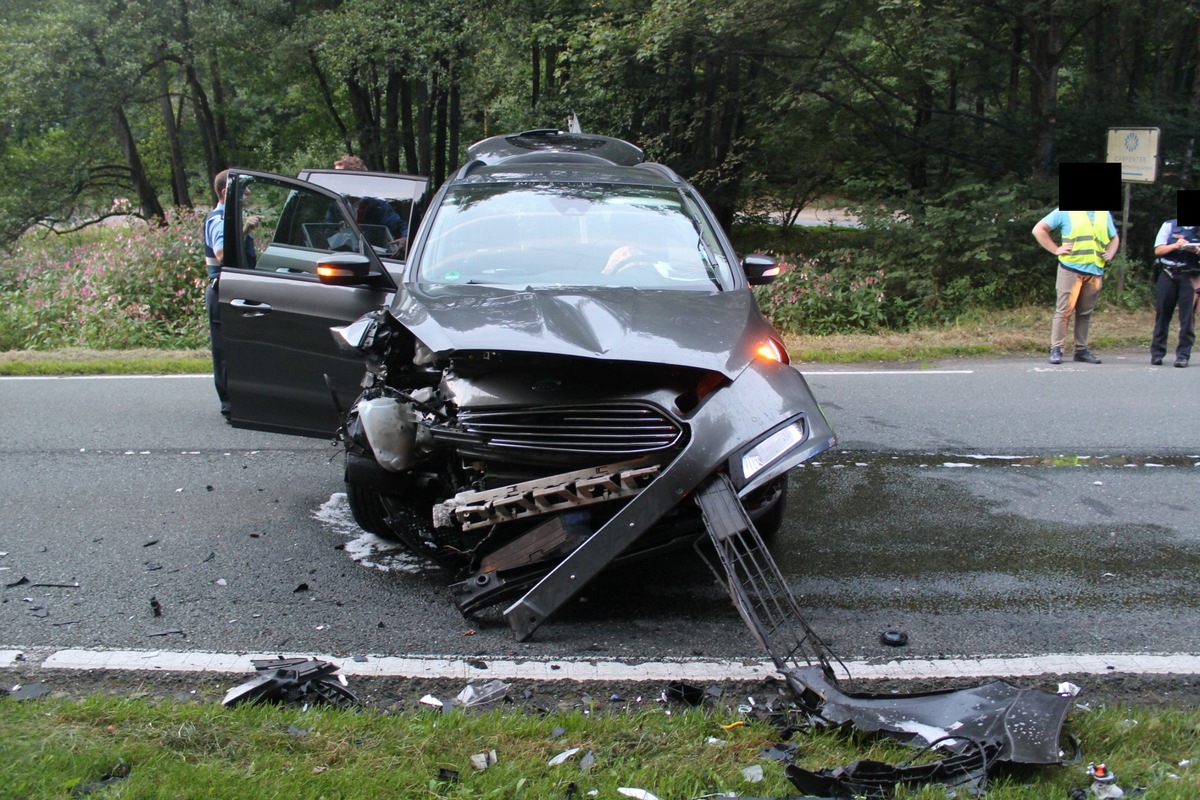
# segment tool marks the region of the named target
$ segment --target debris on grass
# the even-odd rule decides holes
[[[578,747],[574,747],[559,753],[549,760],[548,765],[551,766],[557,766],[563,764],[575,755],[580,752],[582,748]]]
[[[122,761],[97,781],[76,785],[72,791],[72,797],[82,797],[105,789],[117,782],[128,777],[130,773],[130,767]]]
[[[460,706],[468,707],[486,704],[497,700],[504,699],[507,695],[509,684],[499,680],[493,680],[481,685],[469,684],[457,695],[456,701]]]
[[[305,708],[314,703],[326,703],[349,709],[360,707],[360,700],[344,685],[344,676],[334,677],[339,669],[336,665],[316,659],[301,658],[253,659],[253,664],[259,676],[229,691],[221,703],[229,708],[244,702],[254,703],[268,701],[300,706]]]

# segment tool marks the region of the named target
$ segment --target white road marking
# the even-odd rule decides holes
[[[343,675],[358,676],[469,680],[481,677],[510,680],[633,681],[752,681],[778,674],[770,661],[682,659],[639,662],[571,658],[506,660],[475,657],[397,656],[363,656],[363,660],[310,653],[289,653],[285,657],[314,657],[337,664]],[[1115,654],[1056,654],[1022,657],[988,657],[926,660],[917,658],[882,661],[848,661],[844,663],[853,679],[941,679],[1083,674],[1200,674],[1200,655],[1164,653],[1119,653]],[[272,659],[281,653],[248,654],[164,651],[62,649],[43,654],[0,649],[0,669],[34,663],[45,669],[230,673],[244,673],[253,669],[251,659]]]
[[[836,370],[820,371],[796,367],[805,376],[831,376],[894,375],[968,375],[975,374],[976,370],[964,369],[958,370],[940,369],[888,370],[884,369],[876,370]]]

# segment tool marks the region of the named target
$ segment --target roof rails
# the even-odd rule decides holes
[[[644,155],[642,150],[629,142],[606,136],[566,132],[556,129],[538,129],[515,134],[496,136],[476,143],[467,150],[468,162],[478,161],[489,166],[504,163],[596,163],[620,166],[632,166],[642,163]]]

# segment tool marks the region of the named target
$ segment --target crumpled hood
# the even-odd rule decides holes
[[[760,314],[752,293],[745,289],[717,292],[605,288],[509,289],[485,286],[413,287],[399,294],[391,313],[429,348],[438,353],[482,350],[528,352],[613,360],[670,364],[716,370],[733,379],[749,363],[759,342],[774,331]]]

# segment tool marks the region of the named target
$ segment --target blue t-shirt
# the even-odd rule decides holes
[[[219,264],[214,265],[217,251],[224,249],[224,213],[225,207],[224,203],[219,203],[205,220],[204,231],[204,243],[208,278],[216,278],[220,272]]]

